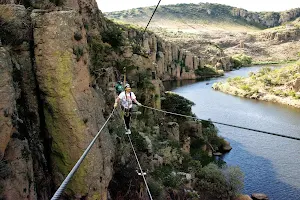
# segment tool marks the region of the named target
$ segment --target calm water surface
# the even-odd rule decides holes
[[[221,135],[231,143],[233,150],[223,158],[230,165],[239,166],[245,174],[245,186],[244,193],[249,194],[256,192],[262,192],[266,194],[273,200],[300,200],[300,141],[296,141],[292,140],[229,127],[218,126]],[[300,109],[291,108],[291,107],[278,104],[254,100],[228,95],[218,91],[214,91],[211,87],[214,82],[222,81],[230,77],[239,76],[247,76],[249,72],[259,71],[259,67],[251,67],[229,72],[223,77],[195,83],[190,81],[173,83],[166,87],[179,94],[196,103],[192,110],[200,119],[207,119],[267,131],[293,136],[300,137]]]

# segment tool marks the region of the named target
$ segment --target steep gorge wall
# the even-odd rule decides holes
[[[49,199],[52,193],[60,184],[104,122],[105,98],[91,87],[89,69],[90,62],[87,50],[87,41],[85,25],[89,25],[91,34],[98,34],[105,25],[90,17],[96,18],[100,14],[94,1],[68,1],[70,7],[61,12],[51,2],[52,10],[40,10],[31,12],[21,5],[0,5],[0,23],[1,27],[0,36],[2,42],[0,59],[1,88],[1,96],[0,109],[1,113],[0,128],[0,153],[1,157],[0,166],[1,173],[0,182],[0,197],[6,199]],[[85,160],[82,166],[70,183],[63,198],[74,198],[107,199],[107,188],[113,174],[114,150],[113,139],[105,128],[92,151],[90,157]],[[35,2],[34,6],[45,8],[49,2],[25,1],[25,5]],[[79,47],[84,50],[79,58],[75,53]],[[81,34],[80,39],[75,39],[74,33]]]
[[[139,31],[135,29],[124,29],[124,37],[128,40],[127,45],[124,49],[123,57],[132,61],[134,65],[139,67],[142,69],[151,71],[155,73],[159,79],[163,81],[172,80],[182,80],[195,79],[204,77],[214,76],[210,74],[197,74],[196,71],[208,67],[206,58],[200,57],[185,49],[183,49],[174,44],[170,42],[165,41],[153,33],[146,32],[144,35]],[[225,71],[230,71],[232,68],[229,58],[222,57],[211,62],[215,64],[219,61],[221,65],[221,69]],[[137,44],[140,48],[139,50],[135,50]],[[214,75],[218,75],[217,73]]]
[[[86,32],[83,28],[82,20],[75,11],[56,11],[43,13],[35,12],[31,14],[34,24],[34,34],[35,52],[37,81],[45,102],[43,107],[44,111],[46,128],[52,140],[52,152],[51,156],[53,175],[55,185],[59,185],[80,156],[98,131],[105,120],[102,113],[103,106],[103,97],[98,95],[94,89],[90,87],[89,68],[89,56],[86,50],[87,46]],[[114,149],[111,138],[106,131],[104,131],[95,146],[91,152],[91,156],[87,157],[83,164],[74,177],[68,187],[68,193],[74,196],[84,196],[89,190],[88,195],[94,199],[106,199],[106,191],[113,172],[112,161],[114,153]],[[83,50],[81,58],[79,60],[73,52],[80,46]],[[82,39],[79,41],[74,40],[74,33],[82,34]],[[102,178],[99,177],[99,171]]]

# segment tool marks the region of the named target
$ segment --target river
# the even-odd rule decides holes
[[[300,200],[300,141],[297,141],[234,128],[222,126],[217,126],[219,130],[219,134],[228,140],[233,148],[232,151],[224,156],[224,161],[231,166],[239,166],[245,174],[245,182],[244,193],[250,195],[251,193],[260,192],[267,194],[271,200]],[[212,89],[211,87],[214,82],[223,81],[229,77],[242,76],[247,76],[249,72],[253,72],[258,71],[260,67],[249,67],[227,73],[222,77],[199,82],[189,81],[174,82],[165,88],[172,88],[172,91],[196,103],[191,110],[200,118],[252,128],[267,131],[293,136],[300,137],[300,109],[274,103],[253,100],[229,95]]]

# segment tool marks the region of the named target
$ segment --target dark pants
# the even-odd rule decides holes
[[[124,112],[124,118],[125,124],[127,129],[130,129],[130,122],[131,116],[132,108],[129,109],[122,107],[122,109]]]

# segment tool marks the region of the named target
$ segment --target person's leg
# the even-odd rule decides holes
[[[130,108],[128,112],[128,129],[130,129],[130,125],[131,117],[132,108]]]
[[[129,110],[125,109],[124,112],[125,112],[124,117],[125,122],[127,130],[128,129],[130,129],[130,122],[132,109],[130,108]]]
[[[126,112],[124,116],[125,124],[127,129],[130,129],[129,122],[130,124],[130,117],[126,115]]]

